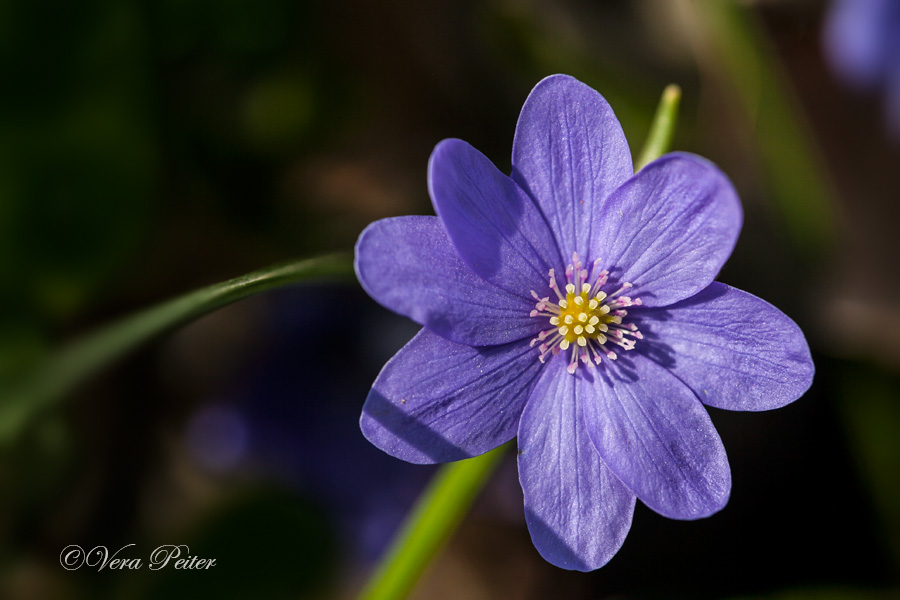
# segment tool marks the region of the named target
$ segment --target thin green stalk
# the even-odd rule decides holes
[[[158,334],[219,308],[260,292],[315,279],[353,277],[351,256],[336,254],[276,265],[194,291],[145,310],[114,323],[53,353],[20,378],[0,388],[0,444],[8,443],[33,418],[62,397],[89,376]]]
[[[477,457],[446,465],[438,472],[422,495],[386,554],[379,567],[360,596],[361,600],[389,600],[407,597],[424,570],[460,523],[508,447],[511,443]]]
[[[455,530],[493,471],[506,448],[515,442],[510,443],[483,455],[443,466],[420,498],[361,594],[359,600],[398,600],[407,597],[426,568]],[[664,91],[639,163],[641,167],[668,151],[677,121],[677,111],[681,93],[678,86],[670,85]]]
[[[674,133],[674,129],[681,97],[681,88],[675,84],[670,84],[664,90],[655,114],[652,125],[642,152],[635,165],[635,173],[663,154],[669,149]]]

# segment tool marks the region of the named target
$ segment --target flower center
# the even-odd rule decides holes
[[[628,314],[626,308],[643,304],[640,299],[620,295],[633,285],[625,281],[618,290],[608,294],[601,289],[608,283],[609,272],[598,268],[599,260],[594,262],[590,270],[584,269],[577,253],[573,253],[572,262],[566,269],[565,295],[559,288],[553,268],[549,272],[549,287],[557,295],[557,302],[552,302],[549,297],[540,298],[532,289],[531,294],[538,301],[529,316],[548,318],[551,328],[540,332],[537,338],[530,341],[532,346],[538,343],[540,352],[539,360],[543,363],[548,355],[556,355],[571,349],[568,372],[574,374],[579,361],[592,367],[601,363],[602,355],[614,361],[618,355],[606,345],[617,345],[626,350],[634,349],[636,341],[644,338],[635,324],[622,321]]]

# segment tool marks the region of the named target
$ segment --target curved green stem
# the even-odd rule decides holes
[[[316,279],[340,277],[347,278],[353,275],[352,260],[349,255],[337,254],[276,265],[194,291],[127,317],[64,347],[41,362],[23,376],[0,388],[0,444],[9,442],[31,419],[63,396],[87,377],[156,335],[223,306],[264,291]]]

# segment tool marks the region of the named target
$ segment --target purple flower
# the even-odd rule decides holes
[[[725,409],[758,411],[780,407],[798,398],[810,385],[814,367],[802,332],[787,316],[755,296],[713,281],[735,245],[742,221],[741,207],[732,185],[714,165],[692,154],[669,153],[634,174],[629,148],[611,108],[598,93],[569,76],[557,75],[541,80],[524,103],[513,144],[512,177],[505,176],[483,155],[463,141],[452,139],[438,143],[429,162],[428,183],[437,217],[414,216],[385,219],[369,225],[357,242],[356,267],[360,283],[379,303],[424,325],[423,329],[387,363],[373,385],[362,412],[361,430],[372,443],[393,456],[415,463],[450,462],[483,453],[518,436],[518,465],[528,527],[537,549],[549,562],[568,569],[593,570],[605,564],[619,549],[630,527],[636,498],[664,517],[695,520],[722,509],[731,491],[730,471],[724,448],[703,404]]]
[[[839,77],[849,85],[862,89],[884,88],[887,96],[886,106],[888,121],[894,131],[900,134],[900,0],[835,0],[832,4],[824,26],[823,40],[826,56]]]

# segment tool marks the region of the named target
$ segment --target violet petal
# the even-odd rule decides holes
[[[369,441],[387,453],[406,461],[419,464],[455,461],[484,453],[512,439],[515,435],[523,407],[542,365],[536,358],[535,350],[522,343],[476,348],[454,343],[423,329],[383,367],[366,400],[360,421],[362,432]]]
[[[665,306],[691,296],[708,286],[714,279],[734,248],[742,223],[742,210],[736,193],[726,176],[712,163],[697,156],[684,153],[670,153],[652,162],[612,194],[599,213],[598,254],[615,279],[635,285],[628,295],[641,298],[645,306]]]
[[[483,154],[461,139],[447,139],[437,145],[431,155],[428,172],[429,191],[436,211],[461,259],[477,274],[486,280],[513,293],[527,294],[546,282],[550,268],[560,268],[563,264],[552,233],[543,216],[531,198],[513,181],[497,169]]]
[[[537,201],[555,235],[564,260],[568,262],[573,251],[583,258],[591,257],[598,210],[610,194],[634,173],[630,151],[620,124],[606,100],[595,90],[569,76],[555,74],[540,81],[525,101],[517,124],[512,153],[512,178]]]
[[[892,44],[896,43],[891,37],[897,22],[896,0],[833,0],[825,21],[823,33],[823,44],[826,56],[840,78],[849,84],[861,88],[874,87],[885,74],[892,60]]]
[[[750,294],[714,281],[708,288],[691,298],[665,308],[642,311],[640,328],[651,351],[650,355],[686,383],[705,404],[728,410],[758,411],[779,408],[799,398],[810,386],[814,371],[809,349],[802,332],[794,322],[777,308]]]
[[[383,306],[408,317],[452,341],[476,346],[502,344],[535,335],[546,324],[528,316],[535,303],[531,298],[514,295],[479,278],[460,260],[436,217],[411,216],[380,220],[369,225],[360,236],[356,246],[355,266],[359,281],[367,292]]]
[[[518,437],[519,454],[518,458],[519,476],[524,494],[526,518],[533,543],[545,559],[562,568],[583,571],[594,570],[604,565],[620,548],[631,526],[635,497],[604,464],[591,442],[585,429],[581,406],[586,400],[576,392],[575,379],[566,372],[562,361],[550,361],[534,389],[522,415]]]
[[[585,420],[588,433],[604,462],[643,503],[661,515],[676,519],[695,519],[709,516],[725,506],[731,487],[730,470],[723,445],[705,409],[689,388],[664,368],[643,356],[632,353],[613,364],[606,360],[605,367],[592,370],[580,369],[574,378],[576,392],[583,400]]]

